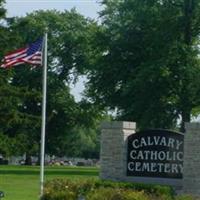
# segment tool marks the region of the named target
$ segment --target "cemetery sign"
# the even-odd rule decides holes
[[[184,137],[182,133],[172,131],[164,130],[146,130],[148,131],[143,131],[133,134],[128,137],[128,141],[127,164],[127,176],[154,177],[170,178],[181,179],[183,175],[183,147]]]

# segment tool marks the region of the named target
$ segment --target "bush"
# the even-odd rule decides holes
[[[86,200],[150,200],[146,194],[142,191],[138,192],[138,191],[125,190],[115,189],[104,188],[100,188],[100,189],[89,192],[86,197]]]
[[[175,200],[195,200],[195,198],[189,195],[179,195],[181,196],[177,196]]]
[[[77,200],[78,197],[84,195],[90,191],[94,186],[94,181],[73,181],[66,179],[67,180],[61,179],[55,179],[55,180],[47,182],[45,185],[44,194],[42,198],[42,200]]]
[[[77,198],[76,194],[71,191],[65,190],[67,191],[52,191],[48,190],[50,191],[46,191],[42,199],[43,200],[77,200]]]
[[[156,200],[172,200],[174,195],[173,191],[170,187],[166,186],[151,185],[141,184],[130,183],[116,182],[109,181],[93,180],[81,180],[83,181],[57,179],[46,183],[44,193],[42,200],[76,200],[80,197],[84,197],[88,200],[118,200],[151,200],[149,199]],[[191,200],[189,199],[182,199],[185,200]]]
[[[81,197],[86,200],[196,200],[191,196],[184,195],[175,197],[173,190],[167,186],[151,185],[131,183],[117,182],[108,181],[94,180],[78,180],[60,179],[56,179],[46,183],[44,193],[42,200],[77,200]]]
[[[155,197],[157,196],[162,197],[163,200],[169,200],[173,199],[174,194],[175,195],[174,191],[171,187],[167,186],[163,186],[150,184],[134,183],[117,182],[109,181],[104,181],[100,180],[95,182],[95,188],[103,187],[106,188],[112,188],[131,189],[137,191],[143,191],[148,194],[152,195]]]

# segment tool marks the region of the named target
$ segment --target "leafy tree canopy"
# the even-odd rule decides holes
[[[81,128],[86,131],[81,131],[81,137],[72,136],[80,140],[83,138],[90,138],[89,146],[96,146],[96,135],[91,136],[86,130],[92,128],[93,134],[98,125],[98,120],[102,115],[99,110],[92,106],[87,102],[75,102],[74,98],[70,93],[69,83],[76,80],[77,76],[82,73],[88,64],[88,59],[89,43],[88,39],[92,30],[97,25],[92,21],[85,18],[74,10],[62,12],[54,11],[38,11],[30,14],[24,17],[10,18],[7,19],[7,29],[9,37],[4,38],[4,43],[9,44],[5,52],[22,47],[29,43],[31,43],[43,35],[46,28],[48,28],[48,75],[47,98],[47,111],[46,152],[50,154],[61,155],[76,154],[70,150],[71,145],[68,145],[71,139],[70,134],[79,134]],[[0,90],[0,94],[5,95],[5,90],[7,99],[2,103],[0,114],[5,123],[2,122],[2,133],[8,137],[13,139],[11,143],[16,145],[9,151],[19,155],[26,151],[27,156],[38,154],[39,150],[41,119],[42,80],[42,67],[32,67],[29,65],[21,65],[7,71],[2,69],[1,75],[4,77],[4,73],[8,73],[10,76],[4,80],[3,86],[12,88],[12,91],[5,89]],[[79,149],[76,155],[84,155],[83,150]],[[87,114],[87,119],[80,120],[84,113]],[[13,150],[18,147],[18,151]],[[9,121],[5,121],[8,117]],[[75,143],[80,141],[72,141]],[[5,106],[5,112],[3,109]]]
[[[86,94],[95,102],[103,107],[108,107],[112,109],[117,108],[118,110],[117,118],[134,121],[138,122],[139,126],[143,128],[171,128],[177,125],[177,121],[181,116],[182,122],[182,130],[184,130],[184,122],[189,121],[193,110],[199,107],[200,81],[200,69],[198,53],[200,20],[200,6],[198,1],[192,0],[165,1],[155,0],[137,0],[117,1],[111,0],[102,2],[104,9],[101,13],[102,25],[94,32],[92,44],[94,49],[91,61],[91,66],[88,70],[89,78],[89,82]]]

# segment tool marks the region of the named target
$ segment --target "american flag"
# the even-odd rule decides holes
[[[4,68],[8,68],[13,66],[17,66],[18,65],[27,63],[35,65],[42,65],[42,52],[43,38],[40,38],[40,39],[24,48],[19,49],[4,56],[3,61],[2,61],[3,63],[0,67]]]

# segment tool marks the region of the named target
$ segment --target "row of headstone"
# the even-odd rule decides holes
[[[118,122],[105,122],[102,124],[101,145],[100,159],[101,167],[100,178],[105,179],[119,181],[135,182],[153,184],[168,185],[173,186],[176,190],[180,190],[184,193],[196,195],[200,195],[200,127],[200,123],[190,123],[186,124],[186,132],[185,134],[178,132],[166,130],[151,130],[136,132],[136,123],[132,122]]]

